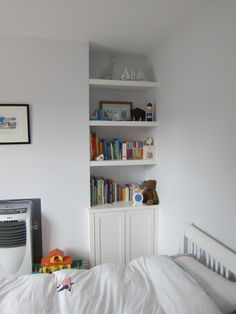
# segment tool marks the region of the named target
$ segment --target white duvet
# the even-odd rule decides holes
[[[18,313],[31,314],[99,314],[164,314],[216,314],[221,313],[215,304],[197,284],[178,266],[170,259],[164,256],[157,257],[142,257],[134,260],[124,267],[110,264],[106,264],[92,268],[91,270],[82,272],[77,270],[64,270],[56,272],[51,275],[39,274],[23,276],[16,278],[0,280],[0,314],[14,314]],[[61,281],[69,285],[64,285],[64,289],[58,292],[62,288]]]

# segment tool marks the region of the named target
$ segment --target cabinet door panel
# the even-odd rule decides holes
[[[126,263],[137,257],[141,256],[154,255],[154,234],[155,214],[154,209],[146,209],[144,210],[131,210],[126,212]]]
[[[125,249],[124,242],[124,231],[125,233],[124,224],[124,212],[111,212],[109,213],[96,213],[95,216],[95,259],[96,265],[104,263],[118,263],[124,265],[125,263],[125,258],[124,253]]]

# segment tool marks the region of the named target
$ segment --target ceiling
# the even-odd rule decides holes
[[[0,0],[0,36],[23,36],[88,41],[92,42],[95,46],[97,45],[113,49],[138,53],[146,53],[155,46],[162,40],[169,36],[194,15],[198,13],[209,0],[103,0]]]

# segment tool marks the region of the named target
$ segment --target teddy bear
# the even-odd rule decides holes
[[[144,181],[144,185],[143,194],[143,203],[145,203],[147,205],[155,205],[159,204],[159,200],[158,195],[156,189],[156,180],[147,180],[149,181]]]

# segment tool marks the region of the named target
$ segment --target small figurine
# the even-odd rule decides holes
[[[91,120],[111,120],[111,119],[106,112],[105,110],[104,112],[104,110],[100,108],[101,109],[96,109],[92,114],[90,117]]]
[[[145,115],[146,115],[145,111],[139,108],[134,108],[136,109],[131,109],[131,121],[135,120],[136,121],[145,121]]]
[[[148,103],[146,110],[146,121],[153,121],[153,108],[151,103]]]

